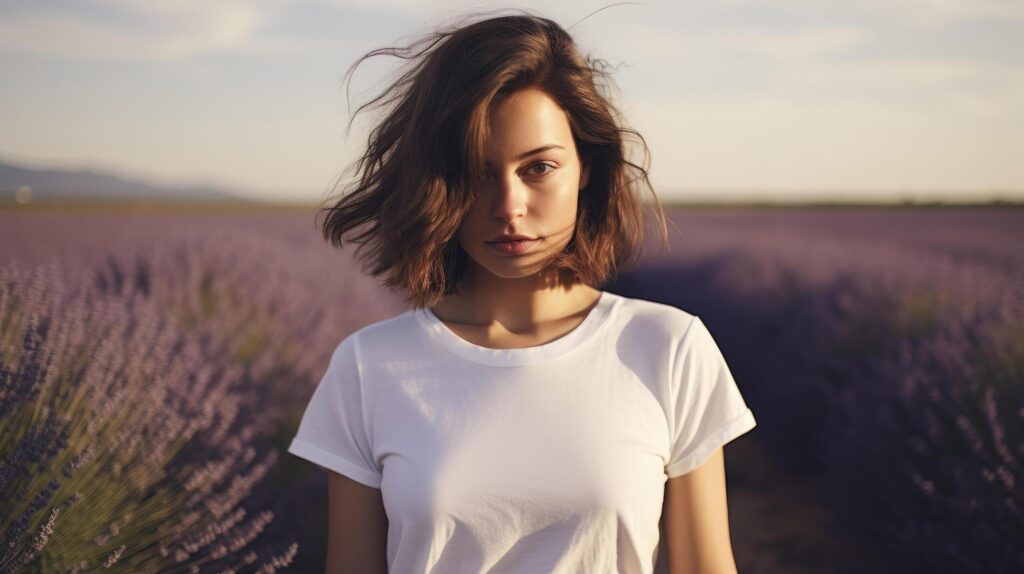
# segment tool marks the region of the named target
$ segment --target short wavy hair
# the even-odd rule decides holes
[[[580,192],[574,234],[565,249],[550,260],[544,270],[553,270],[561,280],[599,286],[638,262],[645,239],[645,204],[636,192],[641,186],[649,190],[663,245],[668,244],[665,217],[648,177],[650,153],[643,136],[620,122],[621,114],[610,100],[609,91],[614,84],[604,60],[581,56],[571,35],[553,20],[518,10],[512,15],[476,14],[466,23],[431,32],[406,46],[375,49],[356,60],[345,75],[349,78],[357,66],[369,57],[386,54],[407,60],[407,69],[378,96],[356,109],[356,114],[374,104],[386,112],[370,132],[365,153],[351,166],[356,176],[332,205],[322,207],[324,239],[341,248],[344,240],[359,244],[355,252],[391,290],[404,290],[406,304],[423,308],[456,291],[469,257],[454,236],[477,196],[476,185],[484,174],[484,148],[489,110],[517,89],[534,88],[544,91],[565,111],[580,158],[590,161],[588,186]],[[627,158],[627,141],[631,135],[639,142],[643,156],[640,165]]]

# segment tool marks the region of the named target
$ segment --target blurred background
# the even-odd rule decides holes
[[[362,113],[345,133],[350,114],[384,88],[402,62],[385,56],[370,58],[343,84],[348,66],[374,48],[401,44],[481,10],[519,8],[554,19],[572,32],[583,52],[606,61],[614,71],[616,103],[651,147],[650,177],[669,219],[669,250],[659,251],[654,236],[641,264],[602,288],[671,304],[701,316],[714,335],[759,425],[726,448],[730,522],[739,572],[1024,572],[1024,251],[1024,4],[1004,0],[535,2],[318,1],[96,2],[5,2],[0,7],[0,501],[0,571],[83,571],[105,565],[114,571],[322,571],[326,528],[324,475],[284,450],[336,344],[355,329],[404,311],[403,299],[369,276],[351,251],[327,245],[313,218],[361,151],[375,116]]]

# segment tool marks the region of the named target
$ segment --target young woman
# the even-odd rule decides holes
[[[735,572],[728,526],[722,446],[756,425],[710,332],[697,316],[671,306],[602,291],[597,287],[635,260],[643,239],[644,214],[633,182],[648,182],[646,168],[627,161],[624,136],[640,134],[623,126],[600,81],[607,77],[599,60],[581,57],[571,37],[555,21],[527,14],[487,17],[428,36],[397,54],[415,64],[386,90],[391,106],[371,134],[355,185],[328,212],[323,232],[336,246],[351,231],[387,286],[403,290],[411,310],[359,329],[339,342],[288,450],[329,470],[329,572],[468,573],[570,573]],[[666,222],[656,208],[664,240]]]

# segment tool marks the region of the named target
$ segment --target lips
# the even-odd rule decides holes
[[[537,238],[522,234],[504,234],[486,242],[491,243],[497,243],[510,242],[524,240],[528,241],[533,240]]]
[[[505,255],[515,255],[525,253],[531,250],[533,246],[540,241],[536,238],[524,239],[506,241],[490,241],[486,242],[490,247]]]

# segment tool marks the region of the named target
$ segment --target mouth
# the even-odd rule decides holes
[[[539,238],[533,237],[521,234],[512,234],[510,235],[503,235],[491,240],[487,241],[489,243],[496,243],[517,241],[524,240],[535,240]]]
[[[528,239],[520,239],[496,241],[488,241],[485,243],[500,253],[507,255],[516,255],[525,253],[531,250],[535,244],[539,243],[540,238],[530,238]]]

